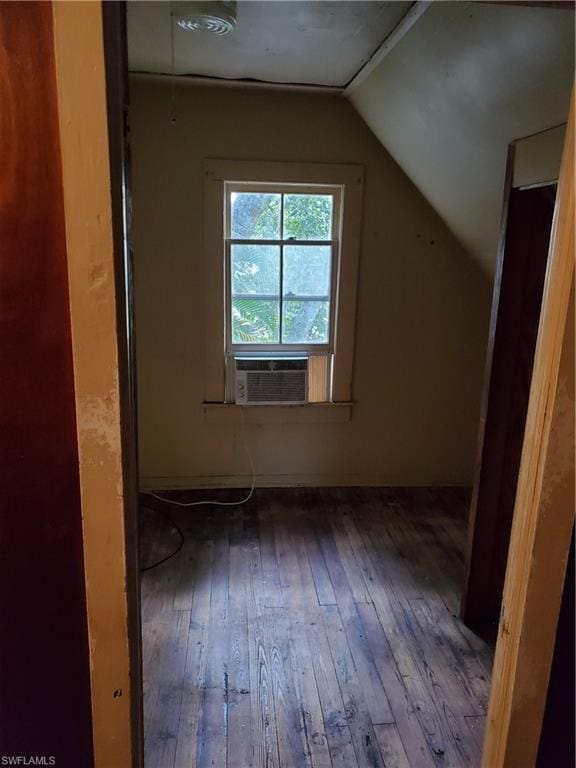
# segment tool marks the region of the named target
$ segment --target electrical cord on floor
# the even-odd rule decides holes
[[[252,481],[249,493],[242,499],[237,501],[227,502],[212,500],[204,500],[192,502],[179,502],[159,495],[149,491],[146,495],[150,496],[165,503],[180,507],[190,507],[202,505],[233,506],[242,505],[250,500],[255,490],[255,469],[253,459],[246,436],[243,407],[240,405],[241,425],[241,429],[243,438],[244,448],[248,457],[252,474]],[[185,536],[180,528],[168,514],[162,510],[152,510],[159,512],[167,519],[169,523],[177,532],[180,538],[179,546],[171,553],[157,562],[153,564],[140,569],[141,573],[150,570],[166,562],[177,554],[182,548],[185,540]],[[141,507],[147,509],[152,509],[149,507]]]
[[[168,555],[156,562],[140,569],[142,573],[150,570],[166,562],[180,552],[184,544],[185,537],[181,529],[169,515],[163,510],[152,509],[151,507],[141,506],[140,509],[147,509],[150,511],[157,512],[165,517],[169,524],[179,535],[179,543],[175,549]]]
[[[250,491],[246,497],[237,501],[227,502],[212,500],[204,500],[192,502],[181,502],[169,499],[152,492],[147,494],[161,501],[180,507],[190,507],[200,505],[233,506],[242,505],[250,500],[255,490],[255,469],[253,460],[246,437],[243,407],[239,405],[241,418],[241,429],[243,438],[244,448],[248,457],[252,474],[252,481]]]

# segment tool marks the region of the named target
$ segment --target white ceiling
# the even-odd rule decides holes
[[[507,149],[510,142],[566,121],[574,72],[574,11],[459,0],[455,2],[434,2],[359,86],[346,94],[363,119],[468,250],[488,273],[493,270],[498,240]],[[279,0],[238,2],[238,25],[228,37],[184,31],[175,26],[175,73],[223,78],[338,86],[346,85],[410,9],[412,2],[390,2]],[[134,72],[171,73],[170,2],[128,1],[129,67]],[[175,16],[189,3],[174,1]]]
[[[493,270],[498,242],[507,149],[511,141],[566,122],[574,73],[574,19],[573,10],[463,2],[435,2],[394,49],[350,96],[351,101],[370,128],[466,247],[488,272]]]
[[[412,3],[395,0],[387,2],[340,1],[268,0],[263,2],[251,0],[237,3],[237,26],[228,36],[218,36],[207,33],[186,31],[174,26],[174,73],[234,79],[250,78],[269,82],[315,84],[331,86],[346,85],[403,17]],[[129,67],[132,72],[171,73],[171,3],[131,0],[127,3]],[[188,3],[173,2],[176,17]]]

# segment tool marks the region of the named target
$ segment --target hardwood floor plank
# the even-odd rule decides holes
[[[270,652],[267,640],[264,614],[266,598],[265,591],[266,587],[262,567],[261,552],[257,542],[252,542],[249,553],[249,582],[247,611],[249,631],[249,648],[250,690],[253,752],[255,768],[281,768],[278,750],[278,741],[272,681]],[[262,519],[260,521],[262,531]]]
[[[316,592],[317,601],[321,605],[330,605],[336,604],[336,598],[320,545],[314,531],[315,503],[317,496],[317,490],[300,489],[300,502],[303,508],[304,516],[300,521],[304,549],[306,553]]]
[[[359,768],[384,768],[384,763],[378,746],[368,708],[364,700],[362,689],[358,679],[339,612],[337,606],[326,606],[322,608],[325,629],[328,639],[343,700],[346,720],[350,731]]]
[[[403,679],[399,673],[389,645],[373,605],[359,606],[359,610],[366,633],[372,648],[376,664],[384,684],[390,704],[396,727],[404,743],[404,747],[409,758],[411,768],[430,768],[435,765],[433,749],[426,739],[420,721],[427,723],[425,716],[421,717],[422,705],[418,708],[413,705]],[[429,703],[426,710],[432,711]]]
[[[144,749],[147,765],[173,768],[177,749],[178,727],[182,698],[182,681],[186,660],[186,654],[190,621],[190,611],[175,612],[173,622],[159,624],[163,631],[159,635],[161,645],[159,651],[158,667],[159,673],[153,684],[148,690],[149,702],[145,704],[147,712]]]
[[[243,527],[239,538],[231,538],[229,558],[229,618],[227,692],[227,729],[228,735],[227,768],[253,768],[253,751],[252,747],[249,648],[247,609],[247,594],[249,574],[249,566],[248,545],[243,540]]]
[[[175,510],[174,517],[186,537],[181,553],[142,576],[142,621],[146,768],[421,768],[477,768],[480,760],[492,651],[455,617],[465,538],[465,494],[453,489],[299,489],[257,490],[250,501],[241,507]],[[149,559],[168,552],[174,537],[164,517],[152,511],[142,523],[143,551]],[[178,492],[178,500],[197,500],[200,492]],[[221,498],[231,499],[232,491],[224,491]]]
[[[304,730],[304,735],[313,768],[331,768],[331,762],[321,704],[318,691],[312,658],[314,648],[310,648],[307,627],[311,620],[320,620],[319,610],[303,612],[293,617],[290,628],[291,667],[294,681],[297,701],[302,716],[301,720]]]
[[[392,520],[391,529],[392,535],[410,542],[407,551],[407,557],[413,577],[422,582],[426,581],[430,585],[422,595],[433,613],[436,626],[442,627],[442,637],[444,641],[449,640],[462,656],[473,652],[486,674],[490,674],[492,652],[485,643],[470,632],[462,623],[458,617],[459,594],[455,582],[446,576],[444,569],[446,561],[430,543],[430,536],[418,539],[419,534],[426,529],[414,523],[403,513],[400,507],[390,510],[387,519]],[[402,587],[406,580],[394,580]]]
[[[401,739],[398,730],[394,724],[380,724],[374,726],[376,735],[385,764],[387,768],[412,768],[407,756]]]
[[[345,734],[337,733],[334,729],[347,728],[347,717],[341,691],[324,625],[323,617],[320,611],[318,617],[308,619],[306,628],[310,647],[312,651],[312,660],[315,679],[320,701],[325,730],[330,745],[333,742],[338,752],[344,752],[342,746],[346,741]],[[332,745],[329,749],[332,753]]]
[[[299,509],[296,503],[289,508],[284,502],[279,501],[276,510],[274,533],[279,573],[284,597],[284,605],[293,610],[303,610],[312,609],[318,606],[317,594],[305,550],[302,546],[302,523]]]
[[[458,711],[447,702],[444,702],[443,706],[445,714],[445,718],[449,725],[452,743],[458,753],[463,766],[470,766],[474,765],[477,748],[476,740],[470,730],[464,716],[460,715]]]
[[[482,750],[485,730],[486,720],[486,716],[469,716],[465,717],[465,721],[476,743],[479,752]]]
[[[351,528],[353,527],[362,544],[367,567],[369,571],[368,586],[372,583],[382,583],[382,579],[391,583],[401,585],[403,593],[408,597],[421,598],[424,590],[430,590],[429,579],[417,580],[411,574],[408,553],[394,540],[388,528],[395,502],[391,502],[388,497],[386,502],[380,503],[366,489],[355,489],[354,500],[347,524]]]
[[[330,753],[332,768],[358,768],[358,763],[354,749],[350,728],[347,726],[334,725],[327,728],[327,737]]]
[[[198,543],[193,539],[187,539],[184,543],[178,559],[178,574],[175,580],[172,607],[175,610],[191,610],[196,582],[196,575],[198,551]]]
[[[291,661],[291,624],[286,611],[277,609],[266,609],[268,634],[271,639],[270,650],[275,713],[277,726],[280,766],[292,766],[296,768],[311,768],[311,757],[306,740],[302,709],[298,699]]]
[[[319,544],[315,536],[309,536],[306,542],[306,548],[313,576],[318,602],[321,605],[332,605],[336,604],[336,597],[334,591]]]
[[[436,642],[434,637],[423,629],[416,616],[412,607],[414,601],[405,608],[406,621],[412,633],[422,664],[423,672],[430,681],[431,686],[437,691],[441,689],[444,700],[454,705],[462,715],[475,715],[482,714],[482,710],[475,698],[466,677],[459,668],[453,654],[447,644],[442,645]]]
[[[448,725],[443,717],[444,712],[441,704],[437,701],[443,690],[438,686],[434,685],[433,672],[427,668],[420,648],[416,642],[407,617],[393,590],[389,584],[379,584],[371,589],[373,603],[379,620],[391,650],[393,658],[409,696],[409,701],[416,712],[424,735],[435,758],[443,760],[445,765],[461,765],[457,752],[452,745]]]
[[[275,544],[273,514],[270,504],[259,504],[258,509],[259,531],[259,545],[262,569],[264,596],[264,604],[268,607],[282,607],[284,599],[281,583]]]
[[[199,717],[199,726],[197,752],[197,767],[202,768],[226,765],[227,745],[228,686],[228,642],[229,548],[228,526],[221,522],[217,531],[218,537],[214,542],[211,597],[210,604],[208,638],[209,651],[207,655],[204,686]]]
[[[298,710],[298,729],[302,730],[305,749],[314,768],[330,768],[331,762],[327,741],[321,704],[316,683],[314,667],[307,629],[310,624],[317,624],[320,620],[318,597],[306,546],[310,533],[305,517],[306,494],[299,488],[291,497],[291,504],[281,504],[276,525],[277,546],[283,547],[286,552],[281,568],[281,581],[289,585],[285,604],[289,610],[277,611],[278,619],[274,622],[277,634],[281,626],[289,639],[291,678],[294,686],[295,704]]]
[[[145,624],[149,621],[158,621],[162,616],[170,617],[174,609],[174,596],[177,591],[181,567],[182,551],[166,562],[150,570],[143,573],[142,581],[143,587],[142,620]],[[152,557],[152,561],[155,562],[165,555],[163,548]]]
[[[309,503],[309,489],[297,489],[294,499],[293,513],[284,514],[283,521],[291,539],[298,565],[301,594],[302,598],[297,605],[305,610],[315,610],[320,604],[335,604],[336,600],[323,557],[311,532],[310,522],[307,516],[307,507]],[[311,551],[318,556],[315,565],[317,573],[315,578],[310,556]],[[313,550],[316,543],[316,551]]]
[[[426,541],[421,541],[419,545],[403,550],[402,563],[394,565],[394,561],[388,559],[384,568],[390,581],[396,590],[409,600],[424,598],[425,602],[433,616],[432,625],[440,630],[441,642],[449,644],[457,655],[463,658],[474,657],[486,680],[482,681],[482,687],[486,688],[485,683],[489,676],[492,652],[485,643],[466,629],[458,617],[447,606],[447,602],[456,601],[455,586],[447,584],[441,572],[425,564],[419,552],[429,547]],[[370,539],[381,542],[384,529],[383,523],[391,517],[393,521],[392,530],[399,525],[396,517],[397,511],[388,508],[383,521],[371,507],[367,514],[366,530]],[[422,583],[426,587],[418,593],[413,590],[416,583]],[[396,530],[396,540],[400,536]],[[441,583],[440,589],[434,588]],[[388,546],[395,546],[392,542]]]
[[[340,559],[343,568],[355,602],[360,603],[370,602],[370,597],[366,587],[364,576],[362,570],[362,558],[357,556],[357,551],[354,547],[349,531],[345,526],[343,520],[349,511],[349,504],[346,500],[347,494],[339,489],[333,489],[326,494],[327,515],[332,527],[336,544]]]
[[[427,637],[433,640],[443,657],[442,664],[452,671],[469,698],[474,704],[478,711],[474,713],[463,712],[464,715],[481,715],[487,712],[488,699],[487,678],[485,671],[472,652],[453,644],[452,637],[458,630],[451,631],[450,617],[446,617],[443,623],[439,624],[434,615],[427,600],[422,599],[409,601],[413,612],[422,631]]]
[[[423,522],[427,522],[425,509],[410,506],[411,494],[407,501],[405,496],[410,492],[406,491],[399,496],[401,502],[389,508],[388,529],[397,546],[405,548],[406,559],[411,568],[417,569],[422,579],[429,583],[433,591],[441,594],[449,611],[456,616],[459,609],[459,600],[458,596],[463,580],[463,566],[446,555],[430,526],[421,526],[416,518],[416,510],[420,509],[420,517]]]
[[[327,523],[319,522],[322,527],[321,544],[327,566],[337,599],[337,604],[345,632],[356,674],[373,723],[384,723],[393,721],[385,690],[375,667],[371,653],[363,633],[355,601],[330,528]]]
[[[174,768],[187,768],[195,765],[196,761],[199,716],[205,681],[205,673],[208,650],[208,635],[212,578],[213,554],[213,542],[209,540],[199,541],[196,564],[195,583],[191,610],[185,669],[183,677],[183,689],[178,732],[178,741]],[[153,764],[146,763],[146,768],[162,768]]]

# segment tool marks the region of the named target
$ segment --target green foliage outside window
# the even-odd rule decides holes
[[[278,299],[280,287],[280,247],[275,245],[258,245],[257,240],[275,240],[281,237],[280,221],[282,206],[281,195],[269,193],[234,193],[231,202],[231,235],[233,239],[248,239],[256,241],[252,244],[233,244],[231,254],[232,310],[232,343],[254,344],[303,343],[324,343],[328,342],[330,277],[331,246],[286,245],[284,251],[284,299],[282,311],[282,339],[280,339],[280,303]],[[330,240],[332,225],[332,197],[328,195],[284,194],[283,239],[310,240]],[[292,296],[318,297],[318,301],[290,300]],[[248,294],[258,294],[261,298],[250,298]]]

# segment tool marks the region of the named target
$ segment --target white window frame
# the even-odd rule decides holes
[[[290,191],[330,189],[330,194],[336,194],[334,204],[339,206],[339,228],[338,237],[332,237],[337,244],[333,253],[330,344],[292,345],[246,345],[245,349],[255,353],[300,350],[313,354],[333,354],[331,400],[335,403],[349,403],[351,398],[355,316],[363,186],[363,167],[358,165],[217,160],[206,160],[204,164],[205,193],[204,197],[206,320],[206,370],[205,403],[225,403],[226,354],[233,349],[234,353],[241,351],[237,345],[230,347],[227,335],[227,311],[229,304],[229,290],[226,222],[229,218],[226,211],[227,189],[238,186],[249,192],[252,183],[260,192],[267,183],[274,191],[281,187],[290,187]]]
[[[331,355],[334,349],[335,311],[337,300],[337,279],[340,249],[342,213],[342,186],[305,185],[297,184],[230,182],[226,181],[224,185],[225,205],[225,242],[226,246],[225,285],[226,308],[225,313],[226,348],[227,354],[270,354],[302,352],[318,355]],[[301,344],[283,343],[245,344],[233,343],[231,336],[231,276],[230,272],[231,258],[231,247],[234,244],[265,245],[270,244],[280,246],[280,285],[278,298],[280,303],[280,338],[282,330],[282,305],[285,300],[282,287],[283,273],[283,246],[298,245],[311,246],[315,245],[330,246],[331,254],[329,294],[326,298],[329,303],[328,342]],[[231,237],[230,227],[231,223],[230,196],[234,192],[266,192],[284,194],[308,194],[329,195],[333,197],[332,228],[329,240],[319,240],[253,239],[239,240]]]

